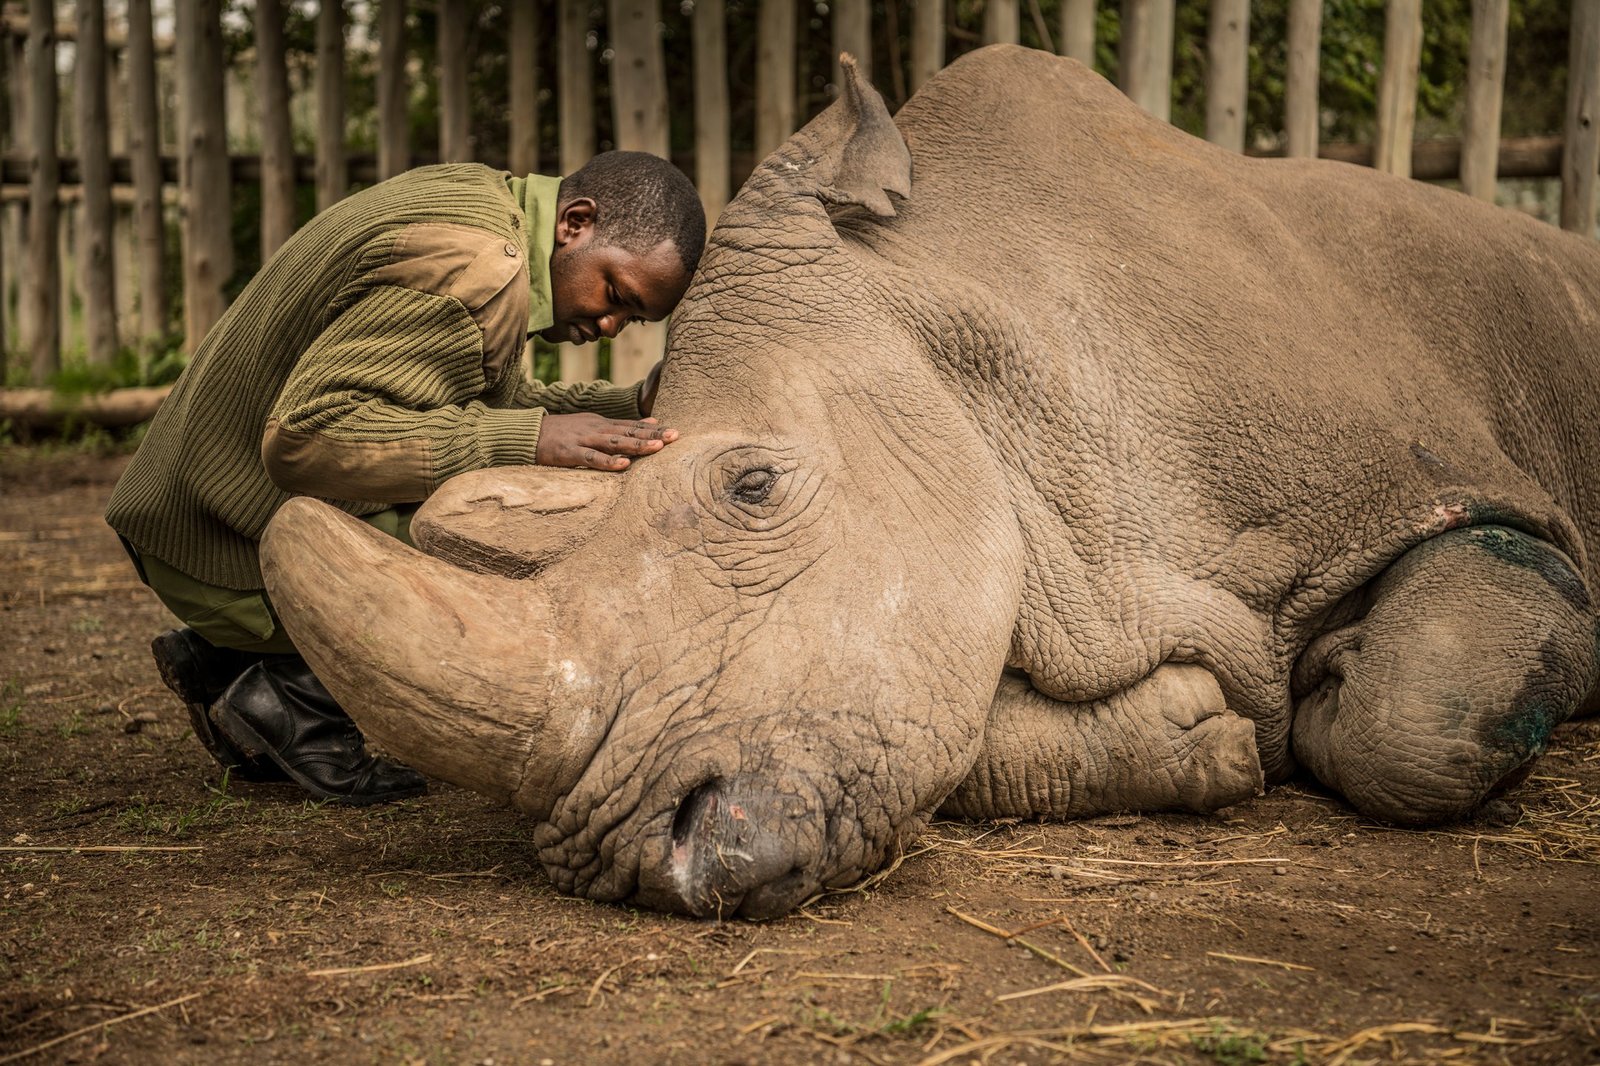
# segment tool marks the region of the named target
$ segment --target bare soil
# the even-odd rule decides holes
[[[0,454],[0,1062],[590,1063],[1321,1062],[1457,1061],[1567,1064],[1600,1060],[1600,721],[1563,726],[1533,779],[1477,822],[1425,833],[1374,826],[1307,782],[1291,785],[1213,817],[1125,815],[1066,825],[936,825],[888,876],[769,924],[699,922],[558,897],[529,853],[527,824],[476,795],[437,782],[425,798],[371,810],[315,805],[287,786],[224,785],[150,661],[148,640],[172,621],[134,575],[99,511],[126,457],[18,448]]]

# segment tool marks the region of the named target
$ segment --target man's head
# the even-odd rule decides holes
[[[581,343],[614,336],[631,321],[657,321],[666,317],[681,299],[703,251],[706,219],[697,192],[688,178],[669,162],[644,152],[614,151],[600,154],[561,182],[550,266],[554,324],[540,334],[548,340]]]

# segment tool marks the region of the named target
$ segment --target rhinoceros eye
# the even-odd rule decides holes
[[[767,466],[744,471],[735,478],[729,486],[728,491],[730,498],[739,503],[750,505],[756,505],[766,502],[778,478],[777,472]]]

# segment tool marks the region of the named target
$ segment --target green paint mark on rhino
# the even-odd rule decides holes
[[[1518,531],[1498,526],[1472,527],[1470,534],[1478,545],[1503,562],[1536,572],[1576,610],[1586,612],[1592,607],[1589,592],[1583,580],[1552,546]]]
[[[1495,732],[1492,739],[1499,746],[1517,753],[1521,757],[1542,754],[1555,727],[1565,719],[1566,714],[1551,707],[1542,701],[1535,701],[1518,709],[1511,719],[1502,724]]]

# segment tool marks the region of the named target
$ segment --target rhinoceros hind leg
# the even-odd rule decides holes
[[[1595,613],[1586,586],[1564,555],[1543,541],[1506,527],[1483,526],[1453,531],[1420,544],[1392,564],[1371,587],[1366,617],[1313,642],[1296,666],[1293,742],[1296,759],[1364,813],[1403,824],[1429,824],[1465,817],[1486,799],[1521,781],[1545,747],[1551,730],[1571,715],[1595,688],[1597,660]]]
[[[1078,817],[1114,811],[1216,810],[1260,793],[1263,783],[1252,723],[1228,710],[1216,680],[1204,667],[1167,663],[1127,690],[1102,700],[1070,704],[1041,695],[1021,674],[1003,676],[989,715],[982,752],[971,773],[946,800],[940,812],[953,817]]]

